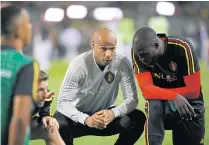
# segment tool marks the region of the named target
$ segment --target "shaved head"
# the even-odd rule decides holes
[[[144,27],[140,29],[135,33],[134,38],[135,41],[140,40],[144,40],[147,41],[145,40],[155,39],[157,36],[156,32],[152,29],[148,27]]]
[[[138,55],[139,60],[143,63],[148,66],[152,66],[156,63],[159,56],[163,54],[164,50],[164,42],[163,42],[158,38],[157,34],[152,28],[146,27],[142,27],[136,32],[134,36],[132,45],[133,51],[136,55]]]
[[[153,43],[155,43],[158,37],[157,36],[156,32],[152,29],[148,27],[145,27],[141,28],[135,33],[133,41],[133,44],[137,44],[139,50],[140,48],[142,51],[147,49],[153,46]]]
[[[103,68],[110,63],[115,55],[115,51],[117,42],[117,39],[115,33],[111,30],[107,28],[103,28],[98,30],[94,33],[92,40],[92,46],[94,53],[94,57],[98,65],[102,68]]]
[[[103,28],[98,30],[94,33],[92,41],[93,43],[102,44],[112,45],[116,45],[117,41],[115,33],[111,30],[107,28]]]

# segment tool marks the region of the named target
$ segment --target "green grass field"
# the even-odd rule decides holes
[[[68,66],[66,63],[58,61],[59,62],[53,62],[52,67],[49,72],[50,74],[49,88],[55,91],[57,96],[59,91],[60,87],[61,84],[65,74],[65,72]],[[205,63],[201,63],[201,71],[202,85],[204,97],[206,112],[206,128],[205,141],[205,145],[209,145],[209,111],[208,113],[209,107],[209,70],[206,69],[206,65]],[[80,138],[75,139],[74,144],[75,145],[113,145],[117,137],[117,135],[113,135],[115,136],[106,137],[88,136]],[[171,131],[166,131],[166,134],[164,140],[163,145],[172,145],[172,140]],[[144,111],[144,104],[145,102],[139,90],[138,89],[139,103],[138,108]],[[45,145],[45,142],[42,140],[38,140],[34,141],[31,141],[31,145]],[[144,139],[144,135],[142,135],[142,136],[135,145],[145,145]],[[121,92],[120,92],[117,100],[116,105],[120,103],[123,99]],[[56,111],[56,99],[53,103],[53,111]]]

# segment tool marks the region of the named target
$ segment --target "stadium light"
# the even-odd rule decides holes
[[[158,2],[156,6],[156,10],[158,14],[167,16],[171,16],[174,15],[175,11],[175,5],[173,3],[169,2]]]
[[[96,20],[102,21],[115,20],[119,20],[123,18],[123,12],[120,8],[114,7],[98,7],[100,8],[96,8],[93,13]]]
[[[70,5],[67,9],[66,13],[69,18],[76,19],[82,19],[86,17],[87,13],[87,8],[85,6],[81,5]]]
[[[45,13],[44,18],[46,21],[51,22],[59,22],[63,20],[64,16],[64,10],[60,8],[48,8]]]

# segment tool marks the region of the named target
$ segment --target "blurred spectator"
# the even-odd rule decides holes
[[[51,60],[51,56],[53,48],[53,42],[49,34],[50,33],[48,29],[42,28],[43,29],[39,31],[39,32],[35,34],[33,41],[34,41],[33,44],[33,56],[40,64],[40,69],[44,71],[48,71],[49,67],[50,69]]]
[[[130,45],[135,29],[152,24],[151,27],[155,28],[157,27],[158,31],[162,31],[173,36],[183,36],[190,40],[193,44],[199,57],[206,60],[207,50],[206,40],[208,39],[208,32],[204,31],[209,28],[209,22],[207,17],[208,13],[207,3],[201,2],[186,3],[183,5],[173,2],[177,5],[175,13],[173,16],[162,16],[158,17],[156,10],[156,6],[157,2],[113,2],[115,3],[110,2],[86,3],[82,2],[78,3],[74,1],[62,2],[30,1],[25,1],[23,2],[1,2],[1,7],[7,6],[9,4],[19,5],[27,9],[31,16],[31,21],[33,25],[33,45],[28,47],[31,49],[26,49],[24,53],[28,55],[32,55],[40,61],[41,66],[44,70],[48,70],[50,67],[50,61],[53,59],[67,59],[68,62],[77,55],[90,49],[90,42],[89,38],[91,38],[95,30],[102,27],[108,27],[116,33],[118,38],[117,48],[117,52],[125,54],[130,58]],[[102,21],[94,19],[94,9],[101,6],[114,6],[122,9],[123,13],[123,18],[119,20],[114,20]],[[81,4],[86,6],[88,10],[88,13],[86,17],[82,19],[76,19],[67,17],[66,11],[68,6],[74,4]],[[45,16],[46,9],[51,7],[62,8],[65,13],[63,20],[56,22],[46,21]],[[206,13],[204,18],[201,17],[201,13],[197,13],[204,7]],[[152,18],[162,18],[166,20],[165,24],[162,20],[158,26],[160,19],[154,19],[152,23],[150,22]],[[133,11],[134,8],[137,11]],[[168,22],[169,28],[167,25]]]
[[[77,29],[73,28],[70,25],[69,27],[65,29],[62,31],[61,31],[59,40],[61,45],[65,47],[67,51],[66,52],[66,56],[65,56],[67,61],[69,61],[73,59],[77,54],[78,56],[78,47],[80,46],[81,42],[81,34]]]

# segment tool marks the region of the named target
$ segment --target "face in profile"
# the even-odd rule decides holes
[[[42,107],[43,106],[45,101],[47,98],[47,93],[48,85],[48,81],[47,80],[45,81],[41,81],[39,84],[38,94],[37,92],[38,96],[38,98],[36,102],[36,104],[38,107]]]

